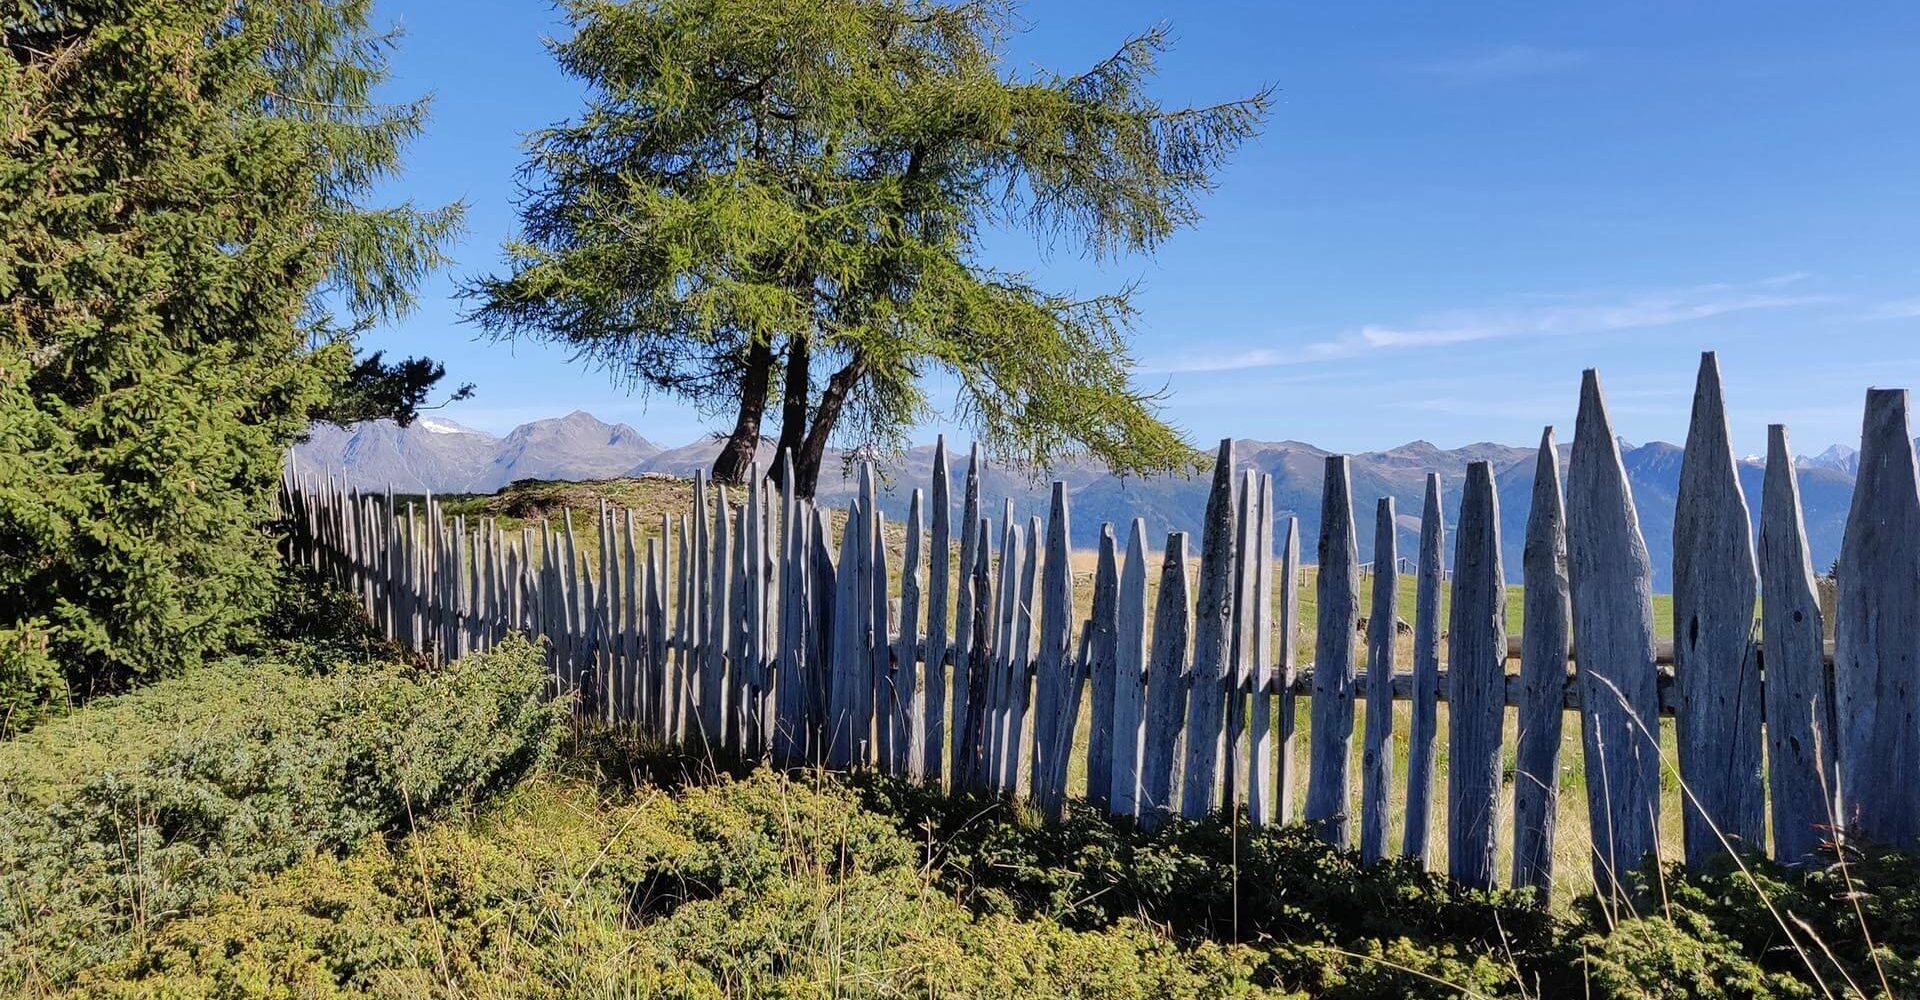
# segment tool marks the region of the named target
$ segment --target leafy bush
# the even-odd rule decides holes
[[[287,868],[316,851],[342,850],[429,813],[470,803],[537,765],[552,748],[563,716],[545,696],[548,680],[538,649],[515,638],[493,651],[432,672],[350,662],[323,673],[275,662],[226,661],[129,695],[103,700],[0,747],[0,948],[0,991],[62,983],[79,970],[117,956],[158,927],[265,872]]]

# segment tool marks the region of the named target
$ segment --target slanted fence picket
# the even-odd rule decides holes
[[[450,516],[441,497],[398,498],[288,463],[283,493],[290,561],[336,580],[384,634],[436,661],[489,649],[514,631],[544,639],[557,693],[592,721],[640,728],[659,740],[780,765],[879,770],[918,781],[1020,797],[1058,818],[1072,795],[1148,826],[1233,808],[1257,825],[1307,820],[1323,838],[1377,861],[1397,849],[1476,887],[1498,884],[1501,847],[1511,852],[1510,885],[1546,889],[1553,879],[1563,731],[1580,726],[1593,876],[1605,887],[1659,846],[1661,768],[1678,769],[1686,861],[1703,866],[1732,846],[1799,863],[1845,834],[1914,849],[1920,839],[1920,495],[1904,390],[1868,393],[1858,482],[1839,566],[1835,640],[1829,653],[1786,428],[1771,427],[1756,545],[1735,467],[1718,365],[1709,353],[1699,369],[1675,526],[1674,642],[1656,642],[1649,555],[1596,372],[1585,373],[1566,478],[1550,427],[1534,460],[1522,569],[1523,634],[1508,636],[1496,469],[1482,461],[1468,466],[1457,525],[1444,524],[1440,476],[1428,477],[1417,551],[1402,559],[1396,541],[1404,520],[1390,498],[1357,497],[1345,457],[1327,458],[1319,531],[1315,663],[1297,662],[1302,552],[1297,521],[1276,509],[1272,477],[1237,469],[1231,441],[1221,443],[1198,540],[1174,531],[1157,546],[1143,519],[1100,527],[1098,551],[1074,561],[1067,487],[1055,483],[1047,516],[1019,520],[1009,499],[994,518],[975,448],[956,501],[943,439],[929,489],[914,489],[899,525],[882,516],[875,469],[863,463],[843,522],[796,494],[789,455],[770,479],[715,485],[696,475],[690,505],[649,527],[610,503],[505,530],[493,516]],[[1374,564],[1413,573],[1412,607],[1404,608],[1395,574],[1361,575],[1354,511],[1375,499]],[[1295,718],[1303,697],[1312,711],[1303,808],[1295,812]],[[1515,723],[1511,793],[1503,792],[1508,709]],[[1665,757],[1655,734],[1672,715],[1678,753]],[[1437,845],[1433,813],[1444,795],[1446,837]],[[1404,767],[1393,751],[1396,725],[1407,725]],[[1442,737],[1449,757],[1444,785],[1435,779]],[[1404,643],[1411,642],[1411,674],[1395,669]],[[1412,703],[1397,723],[1391,701]]]

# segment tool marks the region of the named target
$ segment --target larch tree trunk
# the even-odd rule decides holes
[[[811,425],[795,458],[796,487],[800,497],[811,498],[815,495],[827,445],[848,396],[866,372],[866,361],[857,356],[831,376],[815,409]]]
[[[737,483],[744,480],[757,452],[762,421],[769,393],[773,363],[772,344],[756,340],[750,345],[740,379],[741,394],[735,426],[714,462],[712,478],[719,483]]]

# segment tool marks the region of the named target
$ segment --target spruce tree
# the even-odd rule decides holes
[[[1145,92],[1169,37],[1159,28],[1127,41],[1109,58],[1076,75],[1014,74],[1005,65],[1002,37],[1015,25],[1013,8],[995,1],[948,4],[908,0],[564,0],[574,33],[553,48],[561,67],[590,88],[583,114],[531,136],[521,238],[506,247],[508,273],[471,282],[472,317],[494,335],[562,342],[630,387],[680,396],[734,420],[714,477],[739,479],[758,444],[765,411],[780,408],[779,446],[794,453],[801,492],[811,495],[828,441],[887,449],[936,410],[927,377],[942,372],[960,391],[949,413],[970,422],[993,457],[1037,467],[1086,451],[1120,472],[1159,472],[1192,463],[1192,449],[1158,417],[1155,397],[1134,385],[1128,339],[1134,315],[1131,287],[1080,297],[1048,289],[983,259],[982,234],[994,226],[1026,227],[1051,246],[1103,257],[1149,251],[1198,217],[1197,203],[1233,150],[1257,133],[1270,107],[1267,92],[1208,107],[1164,108]]]
[[[354,371],[353,335],[404,311],[419,277],[442,262],[440,247],[459,222],[459,207],[367,206],[370,190],[397,169],[404,146],[421,131],[426,105],[374,102],[395,36],[372,28],[369,0],[8,0],[0,5],[8,56],[0,75],[0,507],[0,730],[50,703],[120,687],[141,677],[177,672],[242,638],[270,600],[275,563],[270,521],[281,456],[314,415],[325,415]],[[408,378],[377,363],[358,374]]]

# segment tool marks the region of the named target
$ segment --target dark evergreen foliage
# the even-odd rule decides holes
[[[269,521],[281,455],[352,371],[354,333],[407,309],[416,280],[442,262],[439,247],[459,221],[459,208],[364,207],[371,189],[396,169],[403,147],[422,127],[424,104],[372,104],[394,38],[369,27],[371,0],[10,0],[0,4],[7,48],[0,74],[0,447],[0,728],[16,730],[50,707],[152,676],[176,673],[245,636],[269,601],[274,562]]]

